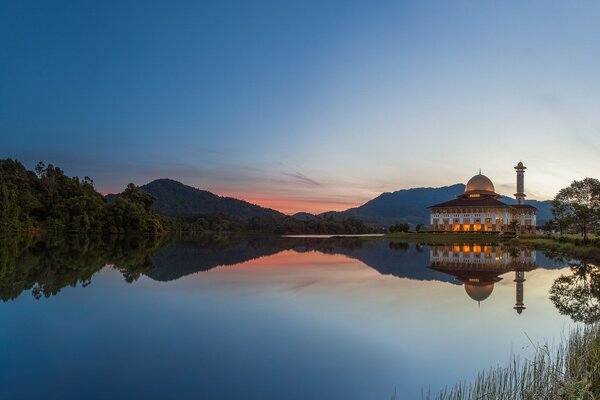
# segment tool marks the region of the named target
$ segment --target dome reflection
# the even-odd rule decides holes
[[[514,271],[515,277],[516,302],[514,308],[520,315],[525,308],[524,302],[524,290],[525,272],[537,269],[535,250],[514,249],[501,246],[483,245],[475,244],[473,245],[458,245],[430,246],[430,256],[431,268],[455,277],[464,284],[465,291],[470,298],[480,303],[488,298],[492,293],[496,282],[502,280],[501,275]]]

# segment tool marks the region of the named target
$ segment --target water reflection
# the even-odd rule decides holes
[[[453,276],[463,283],[467,295],[480,304],[492,294],[495,284],[504,278],[499,276],[514,271],[516,302],[514,308],[520,315],[525,308],[524,302],[524,292],[525,272],[538,268],[536,261],[536,251],[528,249],[509,248],[504,246],[484,245],[465,245],[439,246],[432,246],[430,250],[430,260],[432,268]]]
[[[290,250],[298,254],[316,252],[326,255],[340,255],[357,260],[381,274],[419,281],[439,281],[463,286],[468,296],[479,304],[491,296],[497,283],[506,278],[505,274],[514,272],[515,303],[513,308],[520,314],[526,309],[524,289],[527,273],[539,267],[546,269],[562,268],[567,262],[533,250],[494,245],[457,245],[431,246],[355,238],[288,238],[269,236],[244,237],[234,236],[206,236],[183,240],[154,240],[150,238],[98,238],[77,236],[45,241],[20,240],[15,238],[0,240],[0,300],[12,301],[28,290],[37,299],[56,295],[66,286],[89,286],[94,275],[104,267],[117,269],[128,283],[144,275],[156,281],[172,281],[221,266],[239,265],[251,260]],[[571,316],[574,321],[589,323],[600,320],[600,273],[595,265],[587,263],[571,263],[571,274],[561,276],[552,284],[551,299],[560,313]]]
[[[478,370],[503,361],[513,349],[523,350],[530,342],[523,332],[537,342],[567,326],[569,317],[589,321],[597,318],[589,299],[598,301],[598,272],[596,267],[572,265],[569,272],[564,261],[551,259],[543,253],[497,246],[434,246],[393,242],[384,240],[211,236],[155,242],[147,238],[64,238],[58,241],[0,242],[0,320],[0,343],[7,343],[0,358],[0,398],[37,398],[51,392],[63,399],[78,398],[85,392],[92,398],[374,398],[387,398],[395,385],[401,398],[419,398],[422,388],[437,388],[473,376]],[[547,299],[553,281],[556,287],[556,307]],[[471,298],[485,301],[479,310]],[[528,310],[517,317],[512,304],[519,311]]]
[[[0,241],[0,299],[7,301],[16,299],[25,291],[30,291],[36,299],[45,298],[57,295],[63,287],[79,285],[86,288],[91,282],[92,276],[107,265],[121,272],[125,280],[130,283],[154,269],[151,255],[163,246],[163,242],[151,238],[135,237],[117,237],[101,238],[81,236],[65,236],[60,238],[43,241],[34,241],[30,239],[4,238]]]
[[[589,324],[594,323],[600,320],[600,269],[595,265],[586,262],[578,263],[573,262],[568,265],[572,274],[559,276],[554,282],[550,290],[550,298],[555,306],[561,314],[570,316],[575,322],[583,322]]]

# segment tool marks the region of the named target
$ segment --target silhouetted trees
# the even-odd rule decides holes
[[[390,226],[389,231],[392,232],[409,232],[410,228],[409,224],[407,223],[400,223]]]
[[[132,183],[110,203],[94,189],[92,178],[67,177],[61,169],[51,164],[38,163],[33,171],[29,171],[17,160],[0,160],[0,232],[22,232],[43,231],[50,233],[117,234],[157,234],[167,231],[190,233],[213,232],[265,232],[277,234],[355,234],[372,233],[382,231],[355,218],[334,219],[330,217],[301,220],[275,213],[244,219],[220,213],[199,215],[171,217],[157,213],[153,208],[155,198]]]
[[[381,230],[371,226],[355,218],[334,219],[330,217],[326,218],[318,218],[307,220],[302,220],[291,217],[275,217],[269,216],[261,217],[257,216],[244,220],[223,214],[208,214],[186,217],[174,217],[169,220],[168,230],[186,233],[217,232],[257,232],[275,234],[361,234],[381,232]]]
[[[94,189],[93,182],[88,176],[81,180],[77,177],[69,177],[59,168],[51,164],[38,163],[33,171],[29,171],[18,161],[7,159],[0,161],[0,232],[30,232],[35,229],[39,229],[54,233],[158,233],[164,230],[162,218],[152,210],[153,198],[131,183],[119,200],[109,205],[103,196]]]
[[[555,197],[552,203],[552,212],[557,225],[561,233],[568,227],[575,226],[585,241],[587,240],[588,233],[597,226],[600,219],[600,181],[593,178],[586,178],[580,181],[575,181],[569,186],[560,190]]]

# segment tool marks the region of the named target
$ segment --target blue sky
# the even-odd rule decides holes
[[[141,184],[160,177],[169,177],[222,194],[233,195],[285,211],[343,209],[363,202],[383,192],[418,186],[438,186],[467,181],[481,167],[501,193],[514,194],[514,165],[521,160],[527,165],[526,188],[530,198],[546,199],[573,180],[600,172],[600,23],[600,2],[519,1],[359,2],[344,1],[252,2],[4,1],[0,7],[0,157],[18,158],[31,167],[38,160],[56,163],[72,175],[91,176],[101,192],[119,191],[130,181]]]

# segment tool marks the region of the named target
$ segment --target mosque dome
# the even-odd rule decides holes
[[[485,176],[480,173],[472,177],[467,183],[465,192],[478,191],[484,191],[491,192],[495,193],[495,189],[493,184],[491,180]]]
[[[494,287],[494,283],[480,284],[473,284],[465,283],[464,286],[467,293],[472,299],[478,302],[482,301],[486,299],[490,296],[492,292]]]

